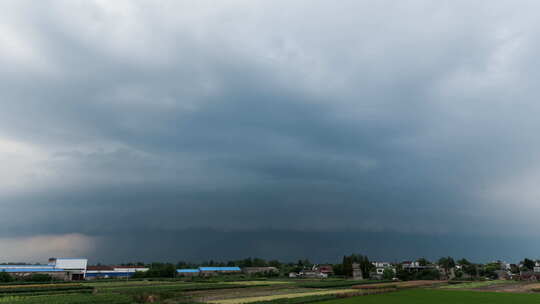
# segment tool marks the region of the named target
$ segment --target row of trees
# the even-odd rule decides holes
[[[234,266],[243,267],[274,267],[279,268],[284,264],[277,260],[267,260],[260,258],[248,258],[237,260],[233,260],[225,262],[212,260],[206,261],[199,263],[193,263],[181,261],[175,264],[170,263],[168,264],[173,265],[178,268],[194,268],[207,266],[218,267],[230,267]],[[163,263],[156,263],[146,264],[142,262],[137,262],[133,263],[124,263],[120,266],[143,266],[150,267],[154,266],[161,267]],[[306,259],[302,260],[299,260],[297,264],[300,265],[312,265],[310,261]],[[286,265],[295,265],[295,263],[286,263]],[[97,265],[101,265],[99,262]]]
[[[145,273],[138,273],[137,276],[152,277],[173,277],[177,268],[195,268],[203,266],[227,266],[250,267],[275,267],[279,269],[281,274],[285,275],[291,272],[298,272],[312,267],[314,264],[307,259],[302,259],[295,262],[284,263],[277,260],[267,260],[260,258],[249,258],[220,262],[211,260],[200,263],[190,263],[182,261],[175,264],[167,263],[159,263],[145,264],[140,262],[124,264],[129,265],[146,266],[151,269]],[[500,263],[476,264],[471,262],[464,258],[456,261],[451,257],[443,257],[434,263],[424,258],[416,260],[420,266],[438,265],[448,275],[452,270],[458,278],[466,276],[471,277],[497,277],[496,271],[500,269]],[[375,268],[367,256],[360,254],[352,254],[343,257],[342,262],[338,264],[332,264],[335,275],[348,277],[352,277],[353,273],[353,264],[358,263],[362,272],[364,278],[369,278],[370,274]],[[396,274],[392,271],[385,271],[382,278],[390,279],[395,276],[400,279],[404,280],[423,279],[437,279],[441,275],[437,269],[429,268],[420,271],[412,272],[405,270],[398,264],[396,267]],[[520,262],[521,267],[514,265],[512,272],[518,273],[521,270],[533,270],[535,265],[535,261],[527,258]],[[455,269],[456,265],[461,265],[460,270]]]

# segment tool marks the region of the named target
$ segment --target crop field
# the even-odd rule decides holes
[[[321,291],[318,289],[304,288],[292,285],[273,285],[269,286],[251,286],[248,288],[226,289],[206,290],[201,290],[186,292],[185,294],[191,297],[191,298],[200,302],[206,302],[219,300],[237,299],[251,297],[256,297],[277,296],[287,294],[306,293],[316,291]]]
[[[441,286],[440,285],[439,289],[451,290],[464,290],[479,291],[492,292],[515,293],[540,293],[540,283],[517,281],[493,280],[493,281],[465,282],[457,284],[453,284]]]
[[[423,281],[408,281],[400,282],[384,283],[364,284],[352,286],[352,288],[357,289],[375,289],[386,288],[403,289],[410,288],[427,287],[444,284],[446,283],[443,281],[433,281],[425,280]]]
[[[106,282],[95,281],[85,282],[84,284],[88,286],[97,287],[95,288],[104,287],[119,287],[142,286],[150,286],[159,285],[178,284],[178,282],[170,281],[123,281],[117,280],[119,281],[104,281]]]
[[[293,293],[274,295],[254,297],[250,297],[231,299],[219,300],[215,300],[207,301],[207,303],[222,304],[236,304],[251,303],[267,301],[271,301],[279,299],[284,299],[318,296],[331,295],[335,295],[349,293],[357,293],[359,290],[349,289],[340,289],[336,290],[326,290],[305,292]]]
[[[288,284],[292,284],[292,282],[282,281],[231,281],[229,282],[224,282],[224,283],[236,285],[260,286],[267,285],[271,285]]]
[[[420,289],[415,289],[377,295],[372,295],[333,300],[318,302],[320,304],[413,304],[431,304],[435,303],[440,304],[504,304],[510,303],[515,304],[523,304],[540,303],[540,294],[527,294],[507,293],[485,292],[454,290]]]
[[[457,284],[453,284],[439,287],[442,289],[473,289],[482,287],[486,287],[494,285],[503,284],[507,284],[508,282],[509,281],[501,280],[496,280],[492,281],[487,281],[469,282]]]
[[[344,280],[283,280],[223,281],[214,280],[200,281],[178,281],[166,280],[100,281],[73,283],[66,283],[6,285],[0,285],[0,303],[30,304],[118,304],[154,303],[163,304],[191,304],[200,303],[223,304],[241,304],[245,303],[262,304],[297,304],[308,303],[331,304],[376,304],[430,304],[434,303],[485,304],[510,303],[515,304],[540,302],[540,284],[504,281],[465,282],[449,285],[445,282],[437,281],[380,282]]]
[[[350,287],[356,285],[364,285],[381,284],[381,281],[376,281],[356,280],[326,280],[322,281],[310,281],[302,282],[304,281],[297,282],[297,285],[304,287],[311,288],[329,288]]]

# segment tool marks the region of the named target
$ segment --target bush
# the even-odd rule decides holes
[[[385,268],[387,269],[384,269],[383,274],[382,276],[383,280],[392,280],[394,278],[395,274],[393,270],[389,268]]]
[[[437,280],[440,278],[440,274],[438,270],[434,269],[424,269],[424,270],[417,272],[409,272],[405,270],[399,270],[397,274],[397,277],[401,280],[405,281],[412,280]]]
[[[6,272],[5,271],[1,271],[3,272],[0,272],[0,282],[10,282],[14,281],[14,278]]]
[[[171,278],[175,277],[176,273],[176,268],[173,264],[161,263],[154,263],[150,265],[150,269],[148,271],[144,272],[137,272],[136,271],[132,278]]]
[[[40,274],[36,273],[24,279],[26,280],[24,281],[35,282],[49,282],[53,280],[53,277],[48,274]]]

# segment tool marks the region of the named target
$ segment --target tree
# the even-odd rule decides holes
[[[424,258],[421,258],[416,261],[419,263],[419,266],[426,266],[430,264],[430,260],[429,262],[428,260]]]
[[[268,263],[268,265],[272,267],[281,268],[282,265],[280,261],[278,260],[270,260]]]
[[[383,280],[392,280],[394,278],[395,274],[393,270],[389,268],[385,268],[382,275]]]
[[[313,266],[313,265],[309,260],[309,259],[305,258],[307,259],[301,260],[299,260],[299,265],[304,266],[302,267],[309,268]]]
[[[440,272],[436,269],[425,269],[420,272],[416,273],[414,277],[415,280],[439,280],[440,278]]]
[[[533,260],[526,258],[520,263],[523,265],[524,270],[533,270],[535,266],[535,262]]]
[[[6,272],[5,271],[1,271],[0,274],[0,282],[10,282],[14,281],[14,278]]]
[[[268,266],[268,262],[267,264],[266,260],[259,258],[254,258],[253,261],[253,266],[256,267],[264,267]]]
[[[161,278],[170,277],[168,278],[173,277],[176,275],[176,269],[175,265],[168,263],[152,263],[150,266],[148,271],[144,272],[136,272],[134,275],[135,278],[156,278],[163,277]]]
[[[511,272],[515,274],[518,273],[519,273],[519,267],[517,265],[513,264],[511,264],[510,267]]]
[[[407,281],[413,279],[413,274],[410,272],[406,270],[401,267],[398,267],[396,270],[396,277],[401,280],[403,281]]]
[[[370,272],[374,267],[372,263],[370,262],[368,257],[366,256],[355,254],[350,255],[352,256],[345,256],[344,255],[342,264],[343,266],[343,274],[346,276],[352,277],[353,273],[353,266],[351,266],[355,263],[358,263],[364,277],[365,278],[369,278],[369,274]]]
[[[471,263],[467,264],[463,264],[459,263],[462,265],[462,269],[464,273],[472,277],[474,277],[478,276],[478,266]]]
[[[48,274],[45,274],[35,273],[25,279],[26,281],[33,282],[49,282],[53,280],[53,277]]]
[[[370,272],[375,268],[373,264],[369,261],[368,257],[366,256],[359,255],[358,258],[357,262],[360,264],[360,268],[365,279],[370,277]]]
[[[184,261],[180,261],[176,264],[176,268],[181,269],[185,268],[189,268],[188,265],[189,264]]]
[[[352,258],[349,256],[344,256],[342,262],[342,269],[343,275],[348,277],[352,277],[353,272],[352,263],[353,265]]]
[[[495,279],[499,276],[496,273],[497,270],[500,270],[500,264],[498,263],[488,263],[483,267],[482,274],[483,276],[488,277],[494,279]]]
[[[333,266],[334,274],[337,276],[342,276],[344,275],[343,264],[334,264]]]
[[[247,258],[241,261],[240,262],[240,267],[253,267],[253,262],[252,258]]]
[[[465,258],[463,258],[457,261],[457,265],[461,265],[461,272],[456,273],[456,277],[461,278],[463,273],[468,275],[471,277],[476,277],[478,274],[478,267],[469,261]]]
[[[445,272],[445,276],[448,278],[450,274],[450,270],[454,268],[456,264],[455,263],[454,259],[452,257],[448,256],[449,257],[443,257],[439,259],[438,264],[441,268],[443,268]]]
[[[442,257],[444,258],[440,258],[438,262],[439,266],[441,266],[443,269],[448,270],[455,267],[455,262],[453,258],[451,257]]]

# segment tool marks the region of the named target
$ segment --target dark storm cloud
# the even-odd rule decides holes
[[[0,154],[4,184],[0,186],[0,212],[13,215],[3,220],[0,238],[26,238],[38,235],[67,235],[81,243],[89,236],[97,246],[87,254],[105,260],[119,260],[132,253],[139,239],[170,245],[168,252],[185,252],[178,257],[194,259],[211,249],[203,240],[189,248],[181,244],[191,237],[235,239],[248,245],[225,245],[217,256],[261,255],[291,258],[318,250],[314,244],[330,242],[335,249],[313,257],[326,260],[356,250],[391,259],[401,257],[381,254],[392,242],[402,248],[402,256],[442,254],[440,242],[457,246],[454,254],[467,256],[467,248],[458,244],[477,244],[470,255],[480,259],[483,248],[514,235],[523,239],[532,234],[530,224],[506,226],[508,213],[526,222],[535,219],[537,190],[531,181],[540,176],[537,113],[534,54],[538,47],[537,21],[529,13],[533,3],[488,5],[455,2],[437,5],[417,0],[406,5],[389,2],[314,2],[277,3],[231,1],[219,5],[203,2],[161,2],[151,5],[140,2],[51,2],[48,10],[40,9],[41,4],[9,1],[2,4],[4,25],[0,27],[0,105]],[[132,258],[175,259],[149,249]],[[427,242],[425,248],[396,240],[416,237]],[[513,258],[522,254],[505,251],[500,254]],[[111,249],[121,239],[121,251]],[[253,235],[259,235],[260,242],[253,243]]]

